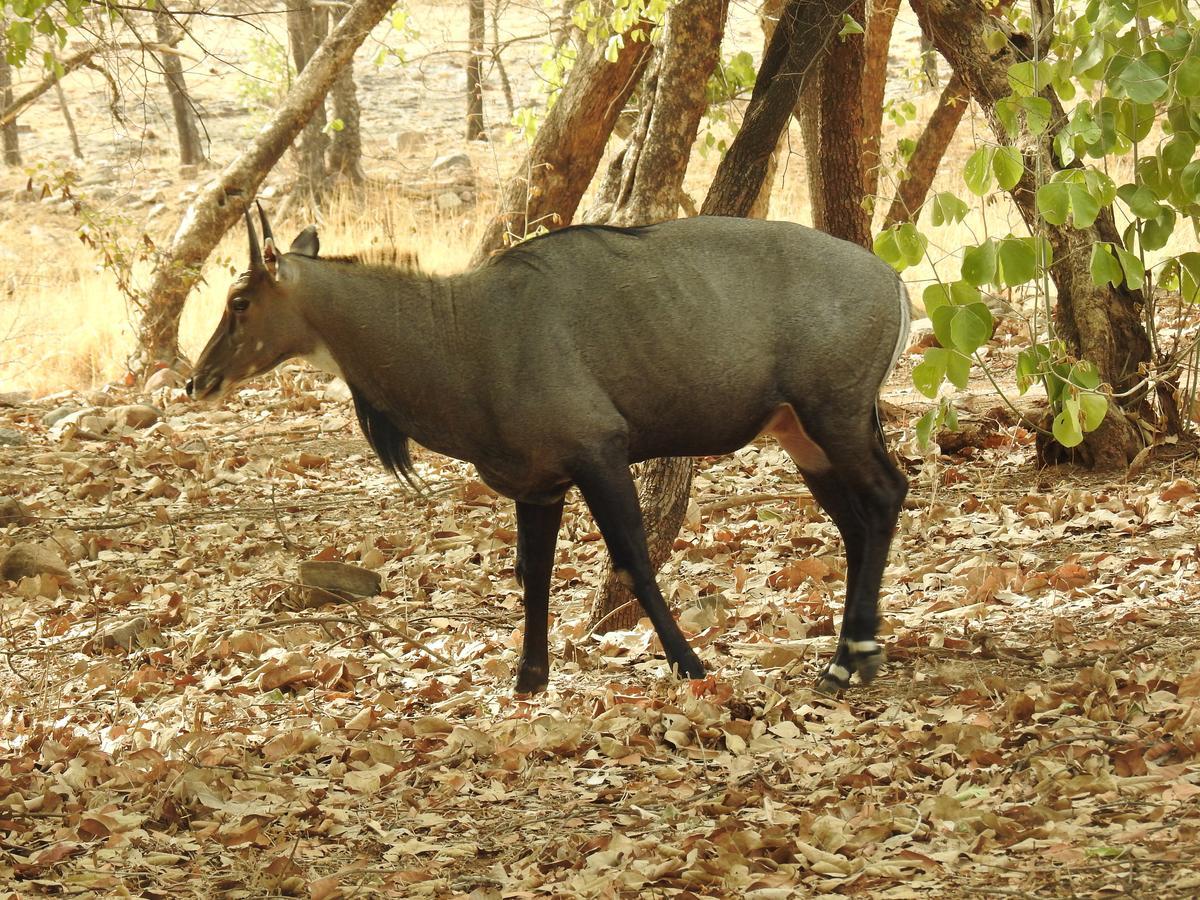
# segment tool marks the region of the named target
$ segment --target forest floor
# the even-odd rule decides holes
[[[660,580],[712,676],[695,684],[672,680],[650,627],[594,637],[586,624],[604,550],[586,509],[568,504],[556,568],[550,690],[532,699],[511,692],[522,631],[511,504],[490,493],[469,467],[418,450],[424,494],[399,486],[373,462],[341,385],[294,366],[239,391],[219,408],[192,405],[174,388],[146,394],[110,385],[130,345],[129,310],[93,251],[78,244],[79,215],[62,194],[30,199],[23,188],[66,178],[119,242],[165,241],[209,171],[176,170],[162,88],[127,71],[121,126],[111,119],[109,83],[87,71],[67,79],[86,158],[74,163],[57,109],[46,100],[24,119],[29,163],[0,180],[0,489],[24,507],[0,506],[0,555],[28,542],[51,572],[0,583],[0,897],[420,896],[735,897],[839,896],[1192,897],[1200,892],[1200,478],[1193,446],[1165,446],[1134,474],[1111,476],[1035,468],[1032,434],[1004,425],[963,456],[924,454],[912,444],[913,422],[928,406],[911,388],[911,352],[885,393],[896,412],[887,426],[912,479],[881,602],[889,663],[877,682],[831,699],[810,688],[833,648],[846,581],[842,543],[779,448],[768,441],[703,464],[686,524]],[[373,206],[342,199],[324,215],[323,244],[347,251],[398,235],[438,271],[465,261],[495,185],[516,155],[493,71],[487,95],[493,142],[463,147],[459,6],[410,3],[421,37],[376,34],[372,48],[402,45],[408,62],[359,69]],[[212,133],[214,161],[225,163],[266,114],[241,95],[269,76],[270,49],[206,22],[188,75]],[[297,585],[300,561],[342,560],[380,573],[384,590],[369,599],[312,606]],[[471,157],[478,197],[450,213],[407,196],[437,156],[462,149]],[[220,249],[184,322],[185,349],[194,354],[210,330],[246,238],[234,233]],[[774,215],[805,220],[803,165],[789,151],[775,187]],[[518,102],[538,102],[538,43],[519,41],[506,57]],[[916,30],[902,20],[889,95],[909,97]],[[732,46],[758,48],[750,5],[736,4]],[[1002,340],[987,349],[1001,384],[1011,389],[1014,348]],[[507,24],[506,38],[534,32],[542,14],[533,3]],[[688,191],[700,198],[715,161],[713,154],[689,171]],[[268,180],[269,206],[285,194],[290,162]],[[977,383],[963,406],[983,410],[997,402]],[[888,146],[920,125],[888,123]],[[988,207],[997,228],[1012,214],[1003,201]],[[907,271],[915,297],[927,272]],[[937,94],[912,96],[923,115]]]
[[[712,675],[691,684],[671,679],[650,627],[593,637],[585,626],[604,548],[584,507],[569,502],[555,571],[551,688],[536,698],[512,694],[521,630],[512,509],[461,464],[418,451],[424,495],[400,487],[371,460],[340,385],[290,367],[212,410],[167,389],[154,398],[162,420],[136,429],[121,391],[16,404],[0,411],[18,447],[0,447],[0,460],[29,516],[7,532],[55,553],[64,573],[25,578],[0,599],[0,733],[0,881],[10,892],[100,896],[572,896],[786,897],[814,893],[875,896],[1192,897],[1200,890],[1200,475],[1193,450],[1170,447],[1134,478],[1104,478],[1067,469],[1036,472],[1030,434],[1003,426],[966,459],[901,451],[913,483],[882,590],[883,631],[890,663],[876,683],[831,699],[810,688],[833,647],[846,578],[840,539],[773,442],[702,464],[687,522],[660,580]],[[346,561],[379,572],[385,589],[369,599],[312,606],[297,585],[297,563],[310,559]],[[916,411],[905,371],[886,395],[903,416]],[[57,405],[86,410],[47,427],[42,420]]]

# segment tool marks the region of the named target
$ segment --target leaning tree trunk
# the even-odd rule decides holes
[[[326,181],[325,155],[329,142],[325,129],[327,123],[323,96],[303,130],[298,150],[299,174],[299,190],[305,198],[316,204],[322,195]],[[287,27],[297,74],[301,74],[323,39],[328,27],[326,8],[315,4],[312,0],[291,0],[287,6]]]
[[[917,143],[897,188],[895,197],[884,221],[884,228],[915,220],[931,187],[945,152],[952,140],[969,102],[969,97],[962,79],[956,72],[947,84]]]
[[[862,34],[852,34],[831,42],[804,85],[799,106],[801,125],[804,140],[814,227],[822,231],[866,247],[871,247],[871,217],[863,203],[865,176],[863,152],[864,146],[863,83],[864,43]],[[846,11],[858,21],[863,21],[865,6],[863,0],[853,0]]]
[[[178,360],[178,327],[184,301],[200,277],[203,264],[229,227],[237,221],[265,177],[310,119],[340,72],[346,67],[371,30],[389,12],[394,0],[357,0],[310,59],[267,124],[255,136],[251,142],[190,205],[167,251],[158,259],[139,326],[139,355],[134,369],[142,373],[156,363],[172,364]]]
[[[179,142],[181,165],[200,165],[206,161],[201,142],[198,124],[193,105],[187,91],[181,62],[178,56],[172,53],[162,53],[160,62],[171,103]],[[179,40],[174,34],[171,14],[163,4],[155,5],[154,18],[157,38],[163,45],[169,45]]]
[[[0,126],[3,142],[3,154],[5,164],[11,166],[19,165],[21,161],[19,146],[18,126],[14,115],[13,119]],[[6,48],[3,38],[3,29],[0,27],[0,110],[7,110],[13,103],[11,68],[5,55]],[[4,25],[4,20],[0,18],[0,26]]]
[[[760,194],[773,150],[795,107],[809,67],[837,31],[843,16],[855,0],[790,0],[783,11],[759,70],[751,100],[745,112],[740,130],[720,163],[701,209],[701,214],[733,216],[746,216]]]
[[[1007,80],[1009,66],[1025,59],[1017,46],[1032,46],[1028,36],[1011,34],[1009,42],[996,51],[987,46],[988,35],[998,29],[1010,31],[1004,21],[991,17],[979,0],[911,0],[923,30],[961,78],[988,119],[997,141],[1020,149],[1026,170],[1010,194],[1032,233],[1046,236],[1053,248],[1053,261],[1049,271],[1057,290],[1056,321],[1058,332],[1075,355],[1096,365],[1103,380],[1118,394],[1137,386],[1140,366],[1151,361],[1150,345],[1141,316],[1142,292],[1093,284],[1089,269],[1091,247],[1101,241],[1121,245],[1111,210],[1105,208],[1093,226],[1080,229],[1068,226],[1051,226],[1039,217],[1035,204],[1036,171],[1047,177],[1060,167],[1052,151],[1052,137],[1065,121],[1065,113],[1053,89],[1044,89],[1041,95],[1051,105],[1050,126],[1042,135],[1022,134],[1014,141],[996,115],[996,103],[1011,93]],[[1141,447],[1137,431],[1113,402],[1101,427],[1086,435],[1076,458],[1094,467],[1125,466]],[[1133,403],[1143,399],[1135,393]]]
[[[869,198],[874,198],[878,187],[881,147],[883,107],[887,79],[891,37],[901,0],[870,0],[867,4],[861,82],[862,109],[863,113],[862,138],[863,194]]]
[[[552,231],[570,222],[596,169],[619,113],[639,80],[650,54],[647,40],[634,41],[627,35],[615,61],[609,64],[595,47],[583,46],[560,97],[545,118],[530,149],[503,190],[496,215],[487,224],[470,264],[481,265],[491,254],[541,226]],[[648,31],[646,22],[633,27]]]
[[[333,117],[341,123],[341,127],[333,132],[328,157],[330,175],[335,178],[344,178],[352,182],[359,183],[365,180],[362,163],[361,110],[358,102],[352,59],[336,79],[330,93]],[[336,7],[329,11],[335,26],[345,14],[345,7]]]
[[[706,84],[718,60],[729,0],[681,0],[669,12],[655,70],[647,79],[639,125],[620,157],[622,165],[608,174],[615,185],[605,219],[609,224],[631,226],[676,218],[684,178],[701,119],[707,107]],[[685,515],[692,485],[693,463],[690,458],[663,458],[646,462],[636,468],[651,565],[656,572],[669,557]],[[644,613],[632,593],[616,576],[608,557],[591,612],[591,625],[598,630],[631,628]]]
[[[485,9],[484,0],[468,0],[468,32],[469,44],[467,61],[465,69],[467,106],[466,121],[466,140],[479,140],[485,137],[483,122],[483,88],[482,67],[484,51],[485,25]]]

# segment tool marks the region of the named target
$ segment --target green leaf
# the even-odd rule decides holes
[[[1078,402],[1067,399],[1062,410],[1053,420],[1052,431],[1055,439],[1064,447],[1074,447],[1083,441],[1083,434],[1080,427]]]
[[[965,249],[962,265],[962,276],[968,283],[977,287],[992,282],[995,277],[997,262],[997,251],[996,244],[991,238],[982,244]]]
[[[956,308],[954,318],[951,324],[951,341],[954,348],[967,355],[974,353],[990,339],[993,331],[993,320],[989,309],[984,303],[979,302],[966,306]]]
[[[1181,132],[1174,135],[1163,147],[1161,151],[1162,159],[1170,169],[1174,170],[1183,168],[1192,161],[1196,148],[1196,141],[1191,135]]]
[[[1082,416],[1082,430],[1089,433],[1099,427],[1105,416],[1108,404],[1106,399],[1103,395],[1092,392],[1082,392],[1078,397]]]
[[[993,181],[991,163],[995,148],[984,146],[974,151],[968,159],[964,168],[964,180],[969,190],[978,196],[984,196],[991,188]]]
[[[948,351],[942,348],[927,348],[924,353],[923,361],[914,366],[912,374],[914,386],[923,394],[931,399],[935,399],[946,374]]]
[[[897,242],[895,228],[890,228],[882,231],[876,236],[873,242],[873,252],[899,272],[908,267],[903,261],[903,257]]]
[[[1115,250],[1123,271],[1125,282],[1130,289],[1137,290],[1143,286],[1145,273],[1144,265],[1138,257],[1121,247],[1116,245]]]
[[[1087,228],[1095,222],[1100,210],[1100,205],[1088,190],[1083,185],[1075,184],[1068,184],[1068,190],[1071,205],[1073,225],[1077,228]]]
[[[1138,103],[1152,103],[1165,95],[1168,87],[1166,78],[1150,62],[1147,55],[1132,61],[1121,70],[1115,81],[1114,87],[1119,87],[1131,99]]]
[[[1140,247],[1146,251],[1154,251],[1164,247],[1170,239],[1176,223],[1176,214],[1170,207],[1161,207],[1159,215],[1152,219],[1148,219],[1142,223],[1139,233]]]
[[[1200,96],[1200,55],[1189,55],[1179,65],[1176,71],[1176,89],[1181,96],[1190,98]]]
[[[922,295],[922,304],[928,317],[932,317],[935,311],[952,303],[947,286],[939,283],[933,283],[926,287]]]
[[[865,33],[863,27],[850,15],[847,12],[842,19],[842,27],[839,32],[838,37],[843,39],[851,35],[861,34]]]
[[[1003,190],[1011,190],[1019,181],[1024,171],[1024,163],[1020,152],[1014,147],[1005,146],[997,148],[992,161],[992,167],[999,185]]]
[[[915,430],[919,445],[923,449],[927,449],[931,442],[932,432],[937,411],[934,409],[929,409],[918,421],[915,427]]]
[[[1017,383],[1020,394],[1025,394],[1032,385],[1044,379],[1043,366],[1050,352],[1044,345],[1038,344],[1019,352],[1015,371]]]
[[[1051,112],[1050,101],[1043,97],[1036,96],[1021,98],[1020,105],[1025,114],[1026,124],[1032,134],[1039,135],[1044,132],[1049,123]]]
[[[896,232],[896,242],[903,261],[908,265],[915,265],[920,263],[924,257],[925,251],[929,240],[911,223],[903,223]]]
[[[1115,286],[1121,283],[1123,276],[1122,268],[1107,243],[1100,242],[1093,245],[1090,263],[1090,272],[1094,283],[1100,287],[1110,283]]]
[[[1157,217],[1161,208],[1150,190],[1142,186],[1130,183],[1121,186],[1118,192],[1118,196],[1128,207],[1130,211],[1139,218],[1150,219]]]
[[[1186,302],[1193,303],[1200,302],[1200,252],[1187,252],[1178,257],[1180,269],[1180,290],[1182,299]]]
[[[1070,208],[1070,197],[1067,184],[1062,182],[1052,182],[1039,187],[1036,193],[1036,202],[1038,210],[1047,223],[1056,226],[1063,225],[1067,220]]]
[[[931,205],[931,222],[935,227],[939,227],[946,223],[962,221],[969,211],[969,206],[952,192],[943,191],[934,195]]]
[[[1000,244],[998,253],[999,282],[1009,287],[1025,283],[1033,279],[1036,273],[1037,260],[1032,241],[1020,238],[1006,238]]]
[[[959,389],[963,390],[967,388],[969,382],[970,358],[957,352],[948,352],[946,374],[947,379]]]

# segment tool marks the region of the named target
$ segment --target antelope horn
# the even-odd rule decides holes
[[[267,216],[260,203],[256,199],[255,204],[258,209],[264,240],[273,240],[273,234],[267,218]]]
[[[247,207],[244,212],[244,216],[248,231],[249,238],[250,258],[250,266],[252,271],[256,271],[265,268],[261,248],[251,220],[249,208]]]

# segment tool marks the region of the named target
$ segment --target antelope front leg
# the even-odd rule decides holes
[[[548,614],[549,590],[554,560],[556,541],[563,509],[563,499],[546,506],[517,501],[516,507],[518,534],[518,575],[524,587],[524,611],[525,623],[522,652],[515,688],[518,693],[538,693],[547,686],[549,674],[548,638]]]

